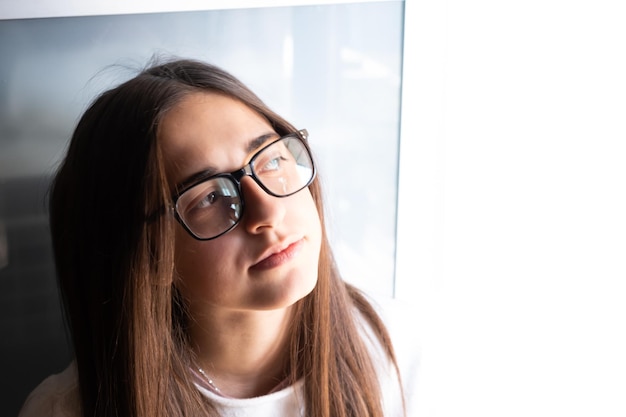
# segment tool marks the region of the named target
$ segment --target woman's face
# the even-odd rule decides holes
[[[217,309],[236,312],[277,309],[289,306],[309,293],[316,286],[321,238],[320,218],[308,187],[290,197],[278,198],[268,195],[251,177],[247,176],[240,181],[246,206],[240,222],[233,230],[213,240],[201,241],[195,239],[180,225],[176,225],[176,269],[179,277],[178,286],[193,312],[213,312]],[[218,173],[234,171],[247,164],[256,151],[279,136],[264,118],[241,102],[216,93],[195,93],[188,96],[166,114],[159,128],[158,140],[162,143],[167,163],[167,174],[171,184],[181,184],[194,175],[210,169]],[[267,137],[263,144],[250,145],[260,137]]]

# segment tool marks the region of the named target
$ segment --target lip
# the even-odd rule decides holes
[[[304,243],[304,239],[302,238],[287,244],[280,244],[272,247],[266,251],[264,253],[261,257],[260,261],[251,266],[251,269],[259,271],[271,269],[282,265],[288,262],[298,254]]]

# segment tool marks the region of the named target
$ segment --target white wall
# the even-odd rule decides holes
[[[403,132],[402,138],[397,271],[397,296],[414,300],[419,310],[419,334],[424,343],[420,408],[423,416],[626,416],[626,76],[626,7],[622,1],[466,1],[406,0]]]

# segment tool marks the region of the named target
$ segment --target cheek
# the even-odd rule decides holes
[[[306,290],[306,294],[310,293],[317,284],[319,271],[318,270],[323,231],[320,217],[316,205],[309,191],[307,193],[308,204],[306,206],[306,210],[302,210],[305,216],[300,220],[309,226],[307,232],[310,245],[310,255],[305,265],[305,270],[309,272],[304,274],[305,280],[304,285],[307,286]]]
[[[216,245],[211,241],[198,241],[192,238],[183,230],[176,233],[175,252],[175,262],[178,287],[182,294],[188,298],[194,294],[204,293],[218,291],[221,285],[219,277],[223,275],[220,270],[226,264],[223,260],[226,252],[224,245]],[[211,280],[206,278],[211,276]]]
[[[311,232],[321,240],[322,229],[320,216],[310,191],[307,189],[301,192],[303,199],[301,207],[298,211],[303,215],[302,221],[311,226]]]
[[[318,258],[321,245],[322,235],[322,229],[321,220],[317,208],[310,191],[307,189],[296,195],[300,196],[297,207],[292,210],[298,215],[296,221],[300,224],[306,225],[306,232]],[[317,263],[317,258],[314,262]]]

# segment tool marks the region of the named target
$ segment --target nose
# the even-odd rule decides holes
[[[245,203],[245,211],[242,220],[243,225],[249,233],[258,234],[269,228],[273,228],[280,224],[285,216],[286,210],[284,198],[275,197],[270,195],[263,190],[259,184],[254,181],[250,176],[245,176],[241,181],[241,190]]]

